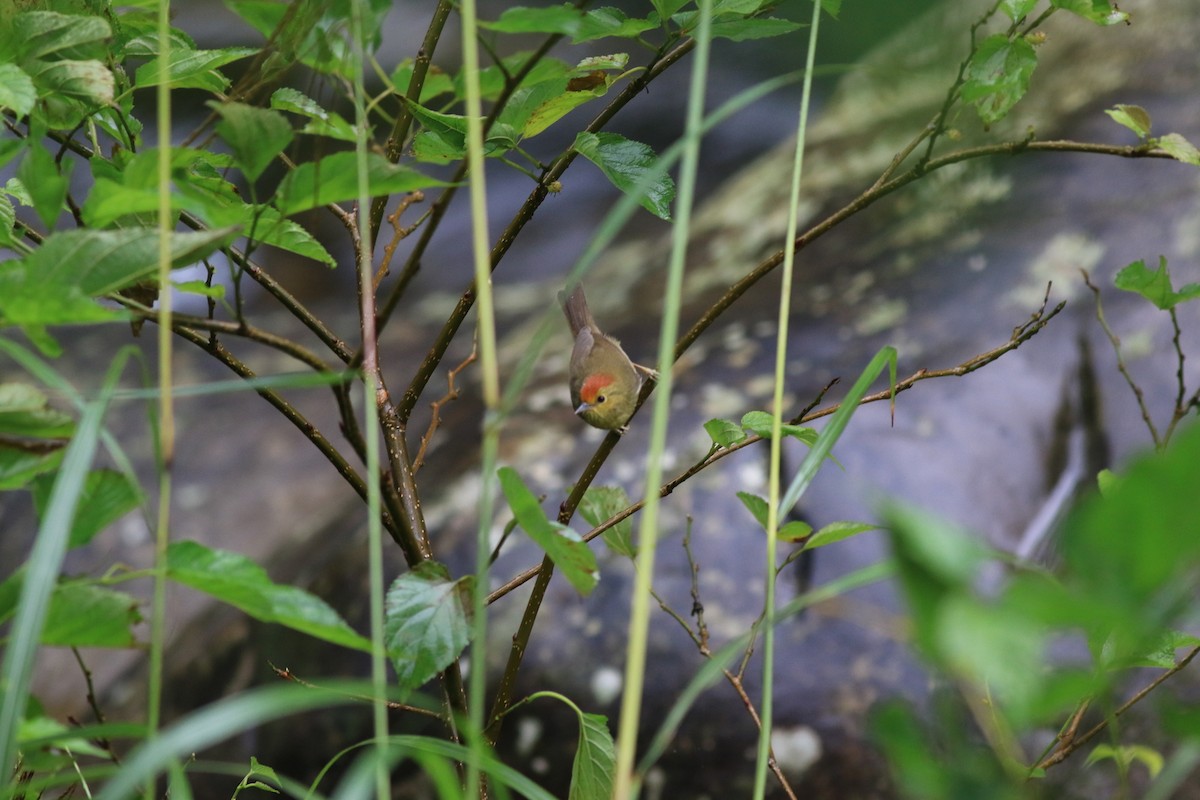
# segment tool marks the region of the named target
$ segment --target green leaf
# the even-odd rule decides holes
[[[722,38],[734,41],[744,41],[775,37],[803,28],[803,24],[784,19],[765,17],[714,19],[711,25],[711,34],[713,38]],[[694,32],[699,23],[699,12],[684,12],[673,17],[684,33]]]
[[[1165,151],[1177,160],[1195,166],[1200,166],[1200,150],[1183,136],[1177,133],[1170,133],[1156,139],[1154,143],[1157,147]]]
[[[186,88],[200,89],[211,92],[224,92],[230,84],[230,80],[218,71],[219,67],[258,53],[257,48],[239,47],[231,47],[215,50],[203,50],[172,48],[169,54],[169,65],[164,70],[161,58],[154,58],[138,68],[135,74],[135,87],[140,88],[155,86],[166,81],[175,89]]]
[[[1106,109],[1105,113],[1118,123],[1126,127],[1143,139],[1147,138],[1150,134],[1151,128],[1151,119],[1149,114],[1143,107],[1135,105],[1118,104],[1112,109]]]
[[[11,109],[18,119],[27,115],[32,111],[37,99],[37,95],[32,78],[23,70],[15,64],[9,63],[0,63],[0,109]]]
[[[705,423],[703,427],[715,444],[724,448],[730,447],[748,438],[746,433],[739,424],[727,419],[714,418]]]
[[[1011,21],[1016,22],[1027,16],[1034,8],[1037,4],[1038,0],[1001,0],[1000,5],[1000,9]]]
[[[630,499],[623,488],[610,486],[589,486],[580,502],[578,509],[580,514],[593,527],[599,526],[631,505]],[[630,518],[625,518],[604,533],[602,538],[610,549],[617,554],[631,558],[636,557],[637,549],[633,542],[632,526]]]
[[[474,579],[469,576],[452,581],[446,568],[438,563],[424,560],[396,579],[387,591],[385,606],[384,638],[386,648],[396,670],[398,683],[402,689],[414,691],[456,660],[470,641],[471,631],[470,594]]]
[[[176,582],[205,593],[240,610],[263,622],[280,624],[311,636],[349,648],[370,651],[370,641],[354,632],[344,620],[321,599],[297,587],[275,584],[261,567],[242,555],[217,549],[211,549],[192,541],[178,541],[169,546],[167,557],[167,576]]]
[[[769,440],[772,434],[773,419],[771,414],[764,411],[750,411],[745,414],[741,421],[741,427],[753,434]],[[818,434],[816,430],[810,427],[782,423],[780,432],[785,436],[791,436],[811,447],[816,441]]]
[[[967,68],[962,93],[964,100],[974,105],[985,124],[991,124],[1004,117],[1008,112],[1026,93],[1031,76],[1037,64],[1037,57],[1033,46],[1023,38],[1010,39],[1003,34],[996,34],[985,38],[972,56]]]
[[[599,579],[595,555],[578,534],[568,527],[547,518],[536,497],[524,483],[516,471],[508,467],[502,467],[498,472],[502,490],[520,526],[526,533],[550,558],[576,590],[585,596],[592,591]]]
[[[17,57],[21,59],[35,59],[87,44],[96,43],[109,38],[112,32],[108,23],[102,17],[59,13],[52,11],[26,11],[15,15],[12,19],[12,43],[17,49]]]
[[[850,521],[837,521],[824,526],[809,538],[805,545],[805,549],[813,549],[831,544],[854,536],[866,531],[875,529],[879,526],[870,523]]]
[[[358,197],[357,172],[354,152],[343,152],[330,155],[316,162],[306,162],[288,174],[280,185],[275,202],[281,214],[288,216],[312,208],[352,199]],[[370,153],[368,157],[369,193],[372,197],[411,191],[448,184],[406,167],[391,164],[381,155]]]
[[[1178,630],[1172,630],[1167,632],[1143,655],[1121,666],[1128,667],[1145,667],[1167,669],[1175,667],[1178,662],[1176,656],[1176,651],[1181,648],[1193,648],[1200,644],[1200,637]]]
[[[31,450],[0,442],[0,490],[8,490],[22,488],[39,475],[57,469],[63,458],[63,449],[59,447]]]
[[[830,17],[837,19],[841,9],[842,0],[820,0],[821,7]],[[1036,0],[1026,0],[1032,4],[1036,3]]]
[[[1050,5],[1070,12],[1102,26],[1107,26],[1129,21],[1129,14],[1118,10],[1109,0],[1051,0]]]
[[[16,216],[15,210],[12,203],[6,195],[0,194],[0,246],[8,246],[14,243],[16,238],[14,235]]]
[[[157,270],[158,230],[150,228],[131,228],[122,230],[102,231],[78,229],[57,233],[47,238],[41,246],[23,259],[0,263],[0,325],[21,325],[29,333],[44,325],[84,323],[122,318],[122,314],[96,304],[91,298],[117,290],[153,276]],[[171,248],[173,267],[185,266],[209,255],[233,239],[237,232],[231,228],[198,232],[171,233]]]
[[[1173,309],[1181,303],[1200,297],[1200,283],[1194,283],[1183,286],[1177,293],[1172,287],[1166,259],[1160,255],[1160,264],[1157,270],[1150,271],[1142,260],[1133,262],[1120,270],[1114,278],[1114,285],[1119,289],[1139,294],[1159,308],[1165,310]]]
[[[357,141],[354,126],[337,113],[325,110],[314,100],[294,89],[285,87],[279,89],[272,95],[270,103],[271,108],[298,114],[311,120],[299,132],[303,134],[317,135],[348,142]]]
[[[172,286],[177,290],[184,293],[198,295],[217,300],[222,300],[225,296],[225,286],[222,284],[209,285],[206,281],[199,280],[179,282],[172,281]]]
[[[652,0],[653,5],[661,20],[665,20],[669,19],[681,8],[686,5],[691,0]]]
[[[781,526],[777,533],[777,537],[780,541],[791,542],[798,542],[806,539],[812,535],[812,527],[806,522],[799,520],[794,520],[788,522]]]
[[[748,492],[738,491],[737,496],[763,529],[766,530],[768,526],[768,521],[769,505],[767,501],[759,496]]]
[[[43,645],[82,647],[134,647],[137,643],[131,628],[142,620],[137,600],[130,595],[82,582],[58,583],[51,598],[49,611],[40,641]]]
[[[456,93],[454,78],[433,65],[429,66],[418,102],[427,103],[432,99],[448,93]],[[406,96],[412,78],[414,66],[414,61],[410,58],[400,62],[390,77],[393,88],[398,95]],[[483,98],[490,99],[488,94],[484,93]]]
[[[516,7],[507,9],[495,22],[480,22],[481,27],[505,33],[551,33],[569,36],[575,44],[607,37],[635,38],[644,32],[657,27],[657,23],[649,19],[628,17],[621,9],[605,7],[585,12],[570,3],[544,8]]]
[[[1165,450],[1134,462],[1104,497],[1091,496],[1066,520],[1059,543],[1068,584],[1092,610],[1098,631],[1113,639],[1114,658],[1141,656],[1157,642],[1165,629],[1177,627],[1176,621],[1194,602],[1194,576],[1200,568],[1200,541],[1193,533],[1200,529],[1200,508],[1195,501],[1195,469],[1200,460],[1200,425],[1179,430]]]
[[[606,716],[592,713],[583,713],[576,709],[580,722],[580,740],[573,761],[569,800],[606,800],[611,797],[615,772],[615,747]]]
[[[1108,744],[1101,744],[1092,749],[1085,761],[1086,766],[1108,758],[1122,765],[1123,770],[1127,770],[1135,762],[1141,762],[1146,768],[1151,779],[1156,778],[1165,766],[1164,756],[1159,751],[1144,745],[1124,745],[1116,746]]]
[[[35,211],[47,229],[53,229],[60,214],[66,207],[66,197],[69,187],[70,176],[74,162],[68,159],[58,164],[46,149],[34,143],[17,169],[17,176],[27,191]]]
[[[575,150],[598,166],[614,185],[625,193],[637,196],[642,206],[655,215],[665,220],[670,220],[670,204],[675,195],[675,187],[671,177],[657,168],[658,158],[649,146],[625,138],[617,134],[605,132],[595,134],[582,131],[576,138],[574,146]]]
[[[53,108],[53,103],[48,105],[47,122],[57,128],[72,124],[100,106],[107,106],[114,102],[114,76],[105,64],[97,60],[63,60],[59,61],[27,63],[25,67],[41,96],[60,101],[64,99],[79,101],[78,107]]]
[[[895,505],[884,508],[884,516],[889,532],[900,582],[908,601],[914,628],[914,639],[927,655],[935,657],[943,650],[938,641],[940,617],[943,605],[950,597],[968,592],[984,560],[986,551],[979,542],[942,520],[919,511]]]
[[[223,117],[216,127],[217,132],[230,147],[248,180],[255,181],[275,157],[285,149],[293,138],[293,130],[285,117],[277,112],[234,102],[209,104]]]
[[[22,438],[65,438],[70,436],[74,429],[74,419],[68,415],[51,408],[47,396],[34,386],[20,383],[0,383],[0,435]]]
[[[1109,469],[1101,469],[1097,475],[1097,487],[1102,497],[1108,497],[1120,481],[1120,476]]]
[[[89,472],[84,482],[76,515],[72,523],[68,546],[74,548],[87,544],[100,532],[137,507],[144,500],[140,487],[122,474],[113,470],[101,469]],[[34,481],[31,488],[36,511],[40,517],[45,515],[55,476],[43,475]]]

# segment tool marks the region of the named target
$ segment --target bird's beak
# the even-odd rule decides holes
[[[590,403],[583,402],[573,411],[577,415],[581,415],[592,407]]]

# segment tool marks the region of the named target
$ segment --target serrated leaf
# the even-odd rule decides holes
[[[669,175],[657,169],[658,159],[650,147],[641,143],[627,139],[617,134],[605,132],[599,133],[582,132],[577,136],[574,146],[575,150],[598,166],[614,185],[625,193],[636,195],[644,208],[664,220],[670,220],[670,204],[675,195],[675,186]]]
[[[124,318],[123,314],[100,305],[92,299],[153,276],[157,272],[158,229],[129,228],[121,230],[101,231],[78,229],[53,234],[36,250],[22,259],[0,263],[0,325],[20,325],[28,335],[47,340],[44,326],[93,322]],[[227,228],[200,232],[178,232],[170,234],[173,267],[185,266],[207,256],[233,239],[238,230]]]
[[[216,127],[217,132],[233,151],[236,160],[249,181],[254,182],[272,161],[291,143],[294,133],[288,120],[278,112],[234,102],[210,104],[222,118]]]
[[[578,509],[580,514],[592,527],[597,527],[631,505],[629,497],[623,488],[611,486],[589,486],[580,502]],[[620,555],[632,558],[636,557],[637,549],[633,542],[632,526],[630,518],[625,518],[601,535],[609,549]]]
[[[63,111],[61,116],[53,116],[48,119],[58,127],[73,119],[93,110],[97,107],[111,104],[114,100],[115,81],[112,72],[103,62],[92,59],[80,60],[64,60],[26,64],[26,70],[42,96],[58,94],[62,97],[80,101],[85,105],[68,113]]]
[[[727,419],[714,418],[706,422],[703,427],[715,444],[725,448],[730,447],[748,438],[746,433],[739,424]]]
[[[327,156],[316,162],[307,162],[299,166],[285,177],[277,192],[275,203],[281,214],[288,216],[312,208],[358,198],[357,171],[354,152],[342,152]],[[369,195],[373,197],[405,192],[437,186],[447,186],[447,182],[435,179],[409,168],[392,164],[380,155],[371,152],[368,156]]]
[[[768,525],[769,506],[767,501],[759,496],[748,492],[738,491],[737,496],[763,529],[766,530]]]
[[[69,538],[68,546],[74,548],[87,544],[100,532],[137,507],[144,500],[139,486],[120,473],[113,470],[101,469],[89,472],[84,482]],[[54,475],[43,475],[36,478],[31,487],[35,508],[40,518],[45,513],[54,481]]]
[[[37,93],[32,78],[23,70],[15,64],[9,63],[0,63],[0,109],[11,109],[19,120],[31,112],[37,100]]]
[[[357,650],[370,651],[370,641],[359,635],[323,600],[297,587],[273,583],[261,567],[242,555],[218,549],[211,549],[192,541],[178,541],[169,546],[167,557],[167,575],[171,580],[205,593],[237,608],[260,621],[279,624],[323,640]]]
[[[222,66],[259,53],[256,48],[240,47],[230,47],[215,50],[204,50],[172,48],[169,54],[169,64],[164,68],[161,58],[154,58],[137,69],[134,83],[137,88],[146,88],[168,81],[172,88],[191,88],[222,93],[230,84],[230,80],[217,70]]]
[[[292,88],[284,87],[275,91],[271,97],[270,108],[298,114],[311,120],[299,132],[303,134],[319,135],[338,140],[351,142],[357,140],[354,126],[337,113],[324,109],[315,100]]]
[[[1107,26],[1129,21],[1129,14],[1118,10],[1109,0],[1051,0],[1050,5],[1070,12],[1102,26]]]
[[[1194,283],[1183,286],[1177,293],[1172,287],[1166,258],[1161,256],[1158,269],[1150,271],[1142,260],[1133,262],[1120,270],[1114,278],[1114,286],[1119,289],[1139,294],[1159,308],[1165,310],[1169,310],[1184,302],[1200,297],[1200,283]]]
[[[1031,76],[1037,64],[1036,52],[1031,44],[1022,38],[1010,39],[1002,33],[985,38],[972,56],[966,71],[962,92],[964,100],[974,105],[985,124],[991,124],[1004,117],[1008,112],[1027,92]]]
[[[37,10],[18,13],[10,21],[13,33],[12,44],[16,47],[21,59],[39,58],[86,44],[100,42],[111,37],[111,27],[102,17]]]
[[[11,201],[6,195],[0,194],[0,246],[7,246],[12,244],[15,240],[14,233],[16,217],[15,210]]]
[[[1143,139],[1150,135],[1151,127],[1151,119],[1149,113],[1143,108],[1136,105],[1118,104],[1112,109],[1106,109],[1105,113],[1118,123],[1129,129]]]
[[[435,562],[423,561],[396,579],[388,589],[385,602],[384,640],[386,648],[396,670],[398,683],[402,689],[414,691],[456,660],[470,641],[470,588],[474,580],[470,576],[451,581],[447,568]]]
[[[50,602],[49,610],[41,640],[42,644],[52,646],[91,647],[132,647],[138,644],[131,628],[142,620],[137,600],[130,595],[87,583],[69,582],[56,586]]]
[[[550,558],[576,590],[585,595],[589,594],[598,582],[599,578],[595,555],[578,534],[570,528],[548,518],[535,496],[528,488],[515,470],[504,466],[498,472],[501,488],[520,526],[526,533]]]
[[[1177,133],[1169,133],[1155,140],[1156,146],[1170,154],[1176,160],[1195,166],[1200,166],[1200,150],[1183,136]]]
[[[576,709],[580,722],[580,738],[573,762],[569,800],[606,800],[611,797],[616,766],[614,742],[605,716],[592,713],[583,713]]]
[[[820,0],[821,7],[830,17],[837,19],[841,9],[842,0]],[[1036,0],[1029,0],[1029,2],[1036,2]]]
[[[1146,667],[1168,669],[1177,666],[1176,651],[1181,648],[1193,648],[1200,644],[1200,637],[1181,631],[1173,630],[1166,632],[1154,646],[1142,656],[1122,665],[1124,667]]]
[[[824,526],[811,536],[805,544],[805,549],[813,549],[825,546],[877,528],[878,526],[870,523],[850,521],[837,521]]]

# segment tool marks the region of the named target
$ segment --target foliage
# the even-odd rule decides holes
[[[434,680],[449,706],[432,710],[450,736],[380,736],[346,775],[347,788],[403,758],[415,758],[446,797],[461,790],[449,761],[482,771],[493,787],[539,798],[550,794],[494,757],[522,658],[553,570],[586,596],[602,577],[590,540],[602,534],[612,552],[643,565],[654,555],[628,521],[647,501],[590,481],[620,437],[612,433],[551,518],[521,475],[528,463],[494,472],[515,524],[545,554],[520,630],[474,635],[484,597],[495,603],[533,575],[518,575],[497,592],[488,570],[456,575],[439,532],[426,529],[406,436],[412,412],[484,287],[468,286],[413,374],[393,375],[379,365],[380,334],[402,302],[456,192],[470,180],[472,155],[528,179],[530,195],[491,248],[492,269],[580,155],[637,207],[668,221],[691,202],[689,181],[670,176],[682,147],[661,153],[608,128],[610,120],[709,37],[738,43],[791,35],[802,28],[765,0],[657,0],[633,10],[570,4],[510,8],[479,24],[493,63],[477,71],[440,69],[436,50],[449,14],[473,15],[472,4],[437,3],[422,52],[388,68],[375,61],[387,1],[227,2],[261,45],[205,49],[178,27],[159,35],[157,3],[0,2],[0,166],[8,175],[0,199],[0,351],[28,374],[0,382],[0,490],[29,492],[40,522],[31,556],[0,583],[0,622],[8,625],[1,684],[0,757],[8,796],[60,790],[120,798],[168,773],[172,792],[187,797],[189,754],[267,721],[359,700],[358,685],[268,687],[218,701],[161,731],[149,725],[67,727],[46,714],[28,688],[38,647],[141,648],[144,604],[120,585],[158,579],[199,591],[259,621],[296,630],[314,642],[388,657],[392,689],[365,688],[376,710],[398,697],[413,714],[424,708],[419,689]],[[815,601],[896,574],[908,603],[915,646],[962,696],[942,710],[944,723],[983,730],[984,745],[949,736],[897,705],[880,710],[875,728],[900,783],[916,797],[1008,796],[1082,745],[1063,739],[1059,750],[1030,760],[1019,737],[1095,700],[1113,721],[1118,681],[1135,665],[1177,672],[1198,649],[1182,628],[1200,555],[1190,533],[1200,528],[1189,490],[1200,455],[1200,429],[1176,430],[1200,403],[1184,391],[1177,306],[1200,296],[1196,283],[1175,290],[1164,259],[1156,271],[1137,261],[1120,272],[1116,287],[1138,293],[1168,314],[1176,333],[1181,382],[1172,418],[1162,437],[1145,414],[1158,452],[1124,469],[1072,515],[1061,536],[1063,570],[1054,574],[1022,566],[992,595],[978,589],[985,566],[999,557],[938,520],[896,504],[885,513],[894,559],[814,590],[775,612],[772,599],[747,631],[713,652],[700,615],[694,627],[659,598],[664,610],[687,630],[705,663],[652,742],[660,755],[700,690],[722,676],[745,698],[742,676],[761,631]],[[67,575],[63,561],[131,512],[150,518],[149,495],[119,440],[103,423],[132,353],[104,353],[93,366],[107,375],[94,398],[75,388],[54,361],[80,342],[65,326],[160,323],[263,396],[325,456],[396,543],[408,569],[372,598],[384,614],[382,627],[363,637],[328,603],[302,587],[279,583],[247,556],[177,539],[141,568],[115,564],[99,575]],[[1128,15],[1103,0],[998,0],[972,30],[972,46],[940,112],[854,206],[854,213],[935,169],[992,153],[1072,148],[1033,140],[946,152],[953,110],[969,104],[987,126],[1005,117],[1035,82],[1041,23],[1060,10],[1101,26],[1125,22]],[[783,567],[813,548],[836,546],[877,526],[847,519],[814,529],[789,515],[830,453],[859,402],[889,399],[931,374],[896,381],[896,350],[885,347],[820,434],[806,423],[834,409],[753,410],[703,425],[712,445],[700,461],[658,490],[662,495],[741,448],[788,436],[811,449],[781,498],[732,491],[769,538],[797,545]],[[352,249],[359,278],[346,306],[364,308],[356,336],[347,339],[284,287],[262,256],[278,252],[336,269]],[[644,777],[654,759],[620,775],[607,719],[548,691],[575,711],[580,726],[569,797],[606,798],[623,779]],[[513,643],[489,717],[473,724],[462,679],[463,654],[473,636]],[[1075,150],[1200,164],[1200,152],[1178,132],[1152,137],[1149,113],[1124,103],[1107,113],[1140,139],[1132,149],[1078,143]],[[200,95],[204,117],[193,131],[173,130],[161,151],[149,138],[154,89],[180,103]],[[282,390],[327,386],[345,441],[334,445]],[[782,261],[782,251],[743,273],[671,352],[677,357],[742,294]],[[1088,760],[1170,776],[1171,761],[1143,745],[1116,742],[1092,750]],[[261,328],[244,304],[250,280],[313,335],[295,339]],[[251,756],[235,789],[303,793],[304,787]],[[165,418],[150,415],[159,488],[169,502],[172,453]],[[257,375],[244,352],[268,347],[316,375]],[[955,369],[968,375],[1038,333],[1058,309],[1017,329],[1009,343]],[[205,298],[201,315],[168,314],[161,301],[176,289]],[[741,107],[736,99],[701,121],[702,96],[692,92],[693,133]],[[318,230],[317,214],[340,223],[347,238],[335,248]],[[1078,643],[1084,656],[1065,665],[1048,658],[1053,644]],[[354,389],[383,424],[381,437],[360,419]],[[397,242],[415,233],[415,243],[393,276]],[[170,404],[171,387],[125,393]],[[367,64],[377,81],[368,102],[353,87],[363,82]],[[887,392],[865,395],[886,365],[891,375]],[[169,271],[198,266],[203,280],[173,280]],[[582,534],[569,526],[576,509],[593,529]],[[394,201],[392,242],[384,235],[385,210]],[[527,368],[514,376],[505,395],[518,396]],[[484,429],[493,436],[504,414],[489,413]],[[151,665],[163,658],[162,640],[150,641]],[[428,192],[438,199],[405,226]],[[822,0],[819,9],[836,18],[842,3]],[[1200,727],[1183,719],[1183,737],[1194,740]],[[475,93],[487,104],[482,115],[468,109]],[[569,146],[553,153],[551,129]],[[439,432],[437,413],[421,448]],[[527,345],[534,359],[546,335]],[[678,310],[677,286],[664,303]],[[197,392],[228,391],[215,381]]]

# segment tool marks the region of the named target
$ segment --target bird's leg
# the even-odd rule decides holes
[[[635,370],[643,375],[643,380],[648,379],[657,382],[660,376],[659,372],[655,369],[640,364],[632,363]]]

